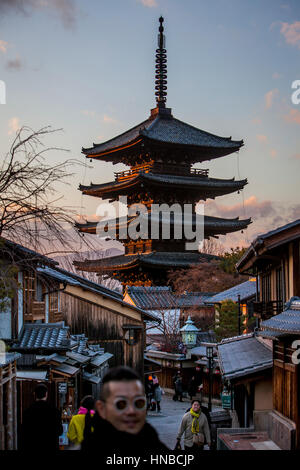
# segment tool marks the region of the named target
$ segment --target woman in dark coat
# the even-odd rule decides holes
[[[195,376],[193,376],[190,381],[188,385],[188,393],[190,397],[191,401],[195,395],[196,395],[198,387],[197,386]]]

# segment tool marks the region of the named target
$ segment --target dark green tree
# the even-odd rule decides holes
[[[225,338],[232,337],[238,335],[238,304],[228,299],[229,300],[224,300],[221,304],[217,306],[217,311],[219,315],[218,321],[216,321],[215,326],[215,331],[218,342]]]
[[[244,254],[246,252],[247,248],[243,248],[235,247],[237,248],[232,248],[231,247],[230,252],[225,252],[225,254],[221,256],[221,260],[219,265],[222,270],[227,273],[232,274],[237,276],[238,274],[235,267],[237,263],[241,258]]]

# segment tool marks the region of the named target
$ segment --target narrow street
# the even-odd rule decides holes
[[[181,420],[184,414],[190,406],[190,399],[183,398],[183,402],[175,401],[172,400],[172,395],[168,394],[164,394],[161,403],[161,413],[148,411],[147,420],[157,431],[162,442],[173,451],[176,443],[176,439]],[[222,409],[217,407],[213,406],[213,409]],[[183,436],[180,444],[183,446]],[[206,445],[204,449],[209,449]]]

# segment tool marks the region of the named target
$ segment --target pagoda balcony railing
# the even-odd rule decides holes
[[[136,175],[140,172],[144,172],[148,173],[150,171],[153,173],[165,174],[169,174],[181,176],[197,176],[208,177],[209,169],[198,169],[196,168],[190,169],[189,166],[172,165],[168,165],[159,163],[146,163],[148,164],[138,165],[128,170],[123,171],[114,173],[115,177],[115,181],[123,181],[131,178]]]
[[[282,313],[284,306],[284,305],[283,301],[279,300],[274,300],[276,301],[255,301],[253,302],[253,306],[254,314],[259,315],[262,321],[267,320],[274,316],[275,315]]]
[[[122,181],[128,179],[129,179],[133,176],[137,175],[140,171],[149,172],[152,167],[153,167],[153,163],[148,163],[146,164],[140,165],[136,165],[136,166],[131,168],[131,169],[119,172],[114,172],[116,182],[117,181]]]

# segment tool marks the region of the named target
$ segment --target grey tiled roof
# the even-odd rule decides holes
[[[190,292],[180,295],[175,294],[170,287],[160,286],[128,286],[127,291],[134,303],[141,308],[152,310],[191,307],[196,307],[201,305],[205,305],[205,299],[211,296],[213,293]]]
[[[111,194],[124,189],[127,195],[129,187],[133,190],[142,183],[144,184],[148,182],[154,184],[161,186],[161,184],[173,187],[192,190],[193,188],[197,191],[207,191],[216,194],[220,193],[225,194],[242,189],[247,183],[247,179],[242,180],[228,179],[221,179],[199,176],[183,176],[163,174],[159,174],[140,172],[139,174],[134,176],[130,179],[123,181],[113,181],[101,184],[91,184],[87,186],[82,185],[78,186],[80,190],[85,192],[96,191],[104,191],[103,195],[107,197]]]
[[[288,333],[274,331],[266,330],[261,330],[257,331],[257,336],[260,336],[267,339],[275,340],[281,337],[289,336],[288,335]]]
[[[121,255],[103,259],[95,260],[77,261],[75,265],[80,269],[81,267],[98,270],[106,269],[107,270],[114,270],[118,268],[122,268],[141,264],[144,265],[149,265],[177,267],[187,268],[194,264],[201,262],[210,260],[215,258],[214,256],[201,253],[181,252],[153,252],[153,253],[141,255]]]
[[[220,368],[224,378],[233,379],[255,373],[259,371],[271,368],[273,363],[272,352],[268,347],[263,344],[253,335],[246,335],[234,338],[230,338],[223,342],[218,344],[218,353]]]
[[[289,302],[287,302],[285,310],[280,314],[274,316],[268,320],[261,323],[261,328],[278,332],[300,335],[300,297],[292,297]]]
[[[90,363],[92,365],[96,367],[98,367],[105,363],[106,362],[113,357],[113,354],[109,353],[105,353],[103,354],[99,354],[93,358],[92,359]]]
[[[122,301],[122,295],[118,292],[91,281],[75,273],[69,272],[60,268],[54,268],[44,267],[42,268],[37,268],[37,270],[40,274],[51,277],[61,282],[65,282],[70,285],[79,286],[83,287],[87,290],[95,291],[100,293],[108,297],[112,297]]]
[[[77,353],[71,352],[67,352],[66,355],[71,359],[75,361],[80,364],[84,364],[90,361],[90,357]]]
[[[212,303],[216,303],[221,302],[227,299],[230,299],[235,302],[238,302],[238,295],[240,295],[241,302],[248,299],[256,294],[256,281],[246,281],[231,288],[221,292],[207,299],[206,302]]]
[[[209,303],[208,300],[214,293],[202,292],[188,292],[184,294],[182,294],[179,298],[179,305],[182,307],[193,307],[197,306],[204,305],[207,303]]]
[[[169,309],[173,307],[177,308],[177,300],[172,292],[171,287],[154,287],[132,286],[128,286],[127,291],[129,295],[135,304],[141,308],[148,309]]]
[[[251,222],[251,218],[247,219],[239,219],[239,217],[229,219],[225,218],[204,215],[204,218],[199,214],[193,213],[191,217],[187,214],[180,214],[156,212],[152,213],[142,213],[137,217],[128,217],[124,216],[119,218],[108,220],[101,222],[97,222],[76,223],[76,227],[79,229],[91,228],[104,227],[109,224],[110,227],[116,227],[127,226],[130,221],[131,228],[139,224],[143,221],[147,222],[148,218],[151,224],[159,223],[168,225],[171,224],[187,226],[193,223],[193,225],[197,223],[199,227],[204,221],[204,229],[205,235],[208,231],[212,231],[216,233],[224,233],[242,230],[246,228]]]
[[[181,121],[171,116],[167,118],[163,117],[158,114],[154,119],[150,118],[146,120],[127,131],[101,144],[93,144],[93,148],[83,148],[82,153],[91,155],[117,148],[124,145],[131,143],[143,136],[151,140],[171,144],[201,147],[208,147],[220,149],[226,149],[234,151],[239,149],[243,145],[243,141],[234,141],[230,138],[218,136],[199,129]]]
[[[80,368],[75,367],[67,364],[60,364],[62,365],[52,367],[52,371],[62,372],[63,373],[72,376],[80,372]]]
[[[39,349],[56,350],[66,350],[70,348],[70,340],[68,336],[69,327],[64,327],[61,323],[47,324],[34,324],[28,323],[23,326],[17,343],[13,346],[15,350],[30,350],[34,349],[39,350]]]

